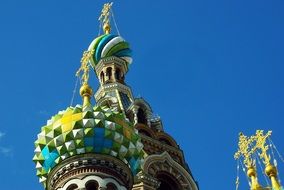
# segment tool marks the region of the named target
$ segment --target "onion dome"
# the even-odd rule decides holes
[[[83,107],[79,105],[73,107],[69,107],[65,110],[60,112],[47,121],[47,125],[42,127],[37,139],[35,142],[35,155],[33,159],[36,164],[37,175],[46,188],[46,180],[48,175],[54,167],[65,159],[72,156],[87,153],[92,153],[108,155],[115,157],[125,162],[130,168],[133,174],[134,175],[141,170],[141,164],[143,160],[143,145],[137,131],[130,122],[126,118],[124,114],[118,112],[113,108],[103,107],[97,106],[93,107],[89,105]]]
[[[132,63],[131,50],[128,43],[120,36],[111,34],[104,34],[94,39],[90,45],[88,49],[88,51],[93,51],[93,55],[90,60],[93,67],[95,67],[102,58],[113,56],[119,57],[127,62],[127,64],[131,64]]]

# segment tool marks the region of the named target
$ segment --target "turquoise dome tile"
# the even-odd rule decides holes
[[[46,185],[46,180],[49,173],[55,166],[57,164],[69,157],[80,154],[89,153],[106,154],[117,158],[128,164],[131,170],[134,175],[141,170],[141,164],[144,159],[143,145],[137,130],[134,129],[132,124],[128,121],[124,115],[111,108],[96,106],[87,111],[82,111],[82,106],[78,105],[75,107],[70,107],[65,110],[60,112],[47,121],[48,124],[42,127],[37,139],[35,142],[35,155],[33,159],[36,165],[37,174],[43,184]]]

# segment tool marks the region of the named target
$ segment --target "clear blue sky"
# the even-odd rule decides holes
[[[166,131],[174,137],[183,149],[188,163],[202,190],[217,189],[226,190],[235,188],[236,166],[233,155],[237,147],[238,133],[242,131],[251,135],[256,129],[273,130],[273,140],[282,154],[284,154],[284,145],[282,139],[284,132],[284,88],[284,56],[283,52],[284,36],[284,2],[280,0],[195,0],[158,1],[148,0],[140,1],[124,0],[114,2],[114,13],[121,35],[130,42],[134,53],[134,61],[126,78],[136,96],[141,95],[150,103],[155,113],[161,116]],[[1,64],[0,75],[1,97],[0,152],[0,177],[1,189],[43,189],[37,180],[32,160],[34,147],[33,143],[40,129],[52,115],[69,106],[75,82],[74,74],[79,66],[81,55],[98,32],[98,23],[97,18],[104,1],[86,0],[82,1],[52,0],[47,1],[29,0],[2,0],[0,4],[0,60]],[[97,89],[98,83],[96,78],[92,76],[92,86]],[[243,176],[241,189],[249,189]],[[280,175],[284,176],[283,162],[280,166]],[[74,102],[81,103],[78,94]]]

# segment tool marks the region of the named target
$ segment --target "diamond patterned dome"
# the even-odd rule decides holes
[[[117,158],[128,164],[131,170],[134,175],[141,170],[141,164],[143,161],[144,152],[143,151],[143,145],[137,131],[124,115],[124,114],[118,112],[113,108],[95,106],[83,111],[82,106],[78,105],[75,107],[69,107],[65,110],[60,112],[48,120],[47,125],[43,126],[40,133],[38,134],[38,138],[35,142],[35,155],[33,159],[36,164],[37,175],[42,183],[46,186],[46,180],[49,173],[55,166],[65,159],[74,155],[89,153],[93,153],[109,155]]]

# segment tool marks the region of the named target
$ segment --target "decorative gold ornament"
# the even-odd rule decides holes
[[[244,163],[247,168],[253,167],[254,165],[254,163],[251,157],[251,156],[254,152],[254,151],[251,147],[252,142],[253,144],[253,139],[246,136],[242,133],[239,133],[239,144],[238,142],[239,150],[235,153],[234,157],[235,159],[239,159],[242,156],[244,159]]]
[[[83,72],[82,77],[82,84],[85,85],[83,84],[88,84],[89,76],[89,63],[90,59],[93,55],[93,51],[94,53],[93,49],[92,51],[84,51],[83,55],[81,59],[81,66],[76,73],[76,76],[80,76],[80,73]]]
[[[90,59],[93,55],[93,52],[95,51],[84,51],[83,55],[81,59],[81,65],[77,72],[76,71],[76,76],[78,76],[79,77],[82,72],[82,85],[80,89],[80,95],[82,96],[83,100],[83,109],[86,108],[91,105],[90,100],[93,93],[93,92],[91,88],[88,84],[89,76],[89,70],[90,70],[89,66]]]
[[[111,30],[110,23],[110,14],[111,8],[113,4],[113,2],[109,3],[104,4],[103,8],[101,12],[101,14],[99,18],[99,21],[101,21],[103,25],[103,27],[105,34],[109,34]]]
[[[260,149],[261,151],[261,153],[259,155],[265,166],[265,172],[267,176],[271,179],[272,188],[275,190],[281,190],[281,186],[277,178],[277,168],[273,165],[270,162],[271,157],[270,156],[267,152],[270,146],[266,145],[266,140],[271,136],[272,132],[273,131],[269,131],[265,134],[264,135],[263,130],[257,130],[256,133],[256,135],[252,137],[255,141],[256,144],[255,145],[254,150]]]
[[[265,165],[266,166],[270,164],[270,156],[271,155],[267,154],[268,147],[269,148],[267,144],[266,146],[266,142],[267,138],[271,136],[272,132],[273,131],[268,131],[267,134],[264,135],[263,132],[263,130],[257,130],[255,136],[252,136],[256,143],[254,149],[255,150],[260,149],[261,151],[261,153],[259,155]]]
[[[239,148],[237,152],[235,153],[234,158],[236,159],[240,159],[240,157],[243,157],[243,162],[245,165],[247,169],[247,175],[251,180],[251,190],[261,190],[262,188],[258,182],[257,177],[256,167],[255,166],[255,162],[251,157],[254,153],[254,148],[253,150],[252,144],[254,139],[246,136],[242,133],[239,133],[239,142],[238,144]],[[236,184],[238,187],[239,182],[237,180]]]

